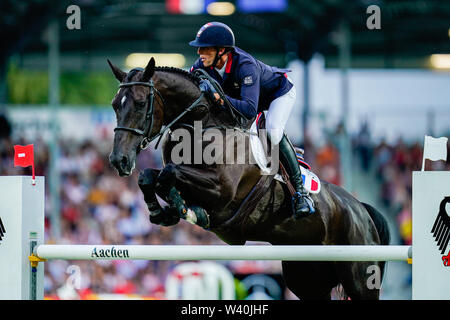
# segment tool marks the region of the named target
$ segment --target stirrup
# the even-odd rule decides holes
[[[292,205],[294,213],[294,217],[297,218],[306,217],[314,213],[315,213],[314,203],[312,199],[310,197],[308,193],[304,194],[303,194],[299,192],[295,192],[292,198]],[[298,207],[299,202],[303,202],[302,208],[299,208],[302,210],[298,210],[297,205]],[[308,208],[308,211],[303,210]]]

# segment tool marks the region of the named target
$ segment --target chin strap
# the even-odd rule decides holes
[[[225,48],[224,52],[223,53],[219,55],[219,47],[215,47],[216,51],[215,57],[211,66],[214,68],[215,68],[217,63],[221,57],[229,52],[230,50],[229,48]]]

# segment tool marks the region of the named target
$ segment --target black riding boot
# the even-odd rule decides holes
[[[294,212],[294,217],[297,218],[305,217],[315,212],[314,205],[313,201],[309,195],[308,191],[304,188],[303,181],[300,168],[298,162],[294,149],[287,136],[283,133],[283,137],[279,144],[280,155],[280,159],[290,178],[292,184],[296,191],[292,199],[293,210]]]

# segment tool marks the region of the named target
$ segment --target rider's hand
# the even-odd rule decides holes
[[[217,102],[218,102],[220,106],[223,106],[224,105],[224,101],[220,97],[216,90],[209,80],[205,79],[204,79],[200,81],[199,87],[202,92],[206,92],[205,93],[212,101]]]
[[[220,105],[223,106],[224,104],[224,103],[223,99],[221,99],[219,94],[218,93],[214,93],[214,99],[217,103],[218,101]]]
[[[217,92],[214,87],[209,80],[205,79],[204,79],[200,81],[199,86],[200,90],[206,94],[213,100],[215,100],[215,94],[217,94]]]

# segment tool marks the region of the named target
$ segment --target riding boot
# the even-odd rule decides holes
[[[304,186],[300,168],[298,162],[294,149],[287,136],[283,133],[283,137],[279,144],[280,155],[280,159],[290,178],[292,184],[296,191],[292,199],[293,210],[294,212],[294,217],[297,218],[305,217],[315,212],[314,203],[305,187]]]

